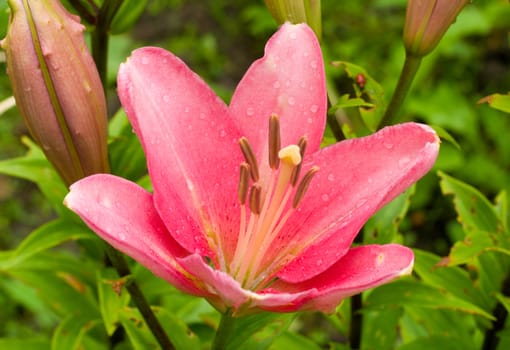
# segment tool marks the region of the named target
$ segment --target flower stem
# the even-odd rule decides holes
[[[235,323],[235,319],[232,315],[231,310],[227,310],[226,312],[222,314],[221,320],[217,330],[215,338],[213,343],[212,350],[221,350],[227,348],[228,340],[232,332]]]
[[[351,309],[351,321],[349,335],[349,344],[351,349],[359,349],[361,344],[362,320],[362,315],[361,311],[362,307],[362,294],[361,293],[352,296],[350,301]]]
[[[109,40],[109,32],[111,23],[117,12],[124,0],[106,0],[100,8],[96,18],[95,27],[91,37],[92,39],[92,55],[98,70],[103,86],[106,92],[107,74],[107,60]]]
[[[405,62],[396,87],[391,100],[381,121],[381,127],[397,123],[399,120],[399,111],[406,97],[415,76],[421,64],[422,57],[406,54]]]
[[[150,307],[150,306],[135,280],[132,280],[126,284],[126,288],[149,328],[160,345],[165,350],[171,350],[175,349],[167,335]],[[106,252],[112,264],[121,278],[131,275],[130,269],[123,255],[111,246],[106,243],[105,248]]]

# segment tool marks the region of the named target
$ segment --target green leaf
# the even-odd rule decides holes
[[[437,134],[440,138],[445,140],[449,142],[453,145],[459,150],[462,148],[460,146],[453,136],[449,133],[443,128],[439,126],[433,125],[430,126],[435,130]]]
[[[453,336],[443,335],[434,335],[427,337],[419,338],[411,342],[404,344],[397,349],[400,350],[428,350],[432,349],[451,350],[465,350],[478,349],[471,341],[471,343],[465,339]]]
[[[441,258],[432,253],[414,249],[415,259],[414,271],[426,284],[436,288],[446,290],[455,296],[471,303],[489,312],[492,306],[489,297],[476,288],[473,281],[467,271],[458,267],[452,267],[440,266]]]
[[[376,131],[386,108],[386,102],[384,96],[384,91],[381,85],[367,73],[365,69],[357,65],[344,61],[336,61],[332,63],[335,67],[339,67],[344,69],[348,77],[354,81],[353,86],[355,93],[355,97],[361,99],[370,105],[365,106],[361,104],[359,106],[359,111],[366,126],[372,131]],[[360,75],[365,82],[363,86],[356,82],[356,81]]]
[[[112,34],[118,34],[123,33],[129,30],[136,22],[143,12],[147,4],[148,0],[125,0],[117,12],[110,26]]]
[[[0,270],[7,270],[22,265],[24,261],[36,254],[65,242],[74,240],[85,239],[95,239],[96,237],[85,226],[76,224],[70,221],[58,219],[41,226],[35,230],[24,240],[20,244],[14,251],[4,252],[0,256]]]
[[[452,248],[448,260],[443,262],[447,265],[456,265],[465,263],[470,261],[481,254],[488,251],[498,251],[510,255],[510,235],[505,230],[505,225],[501,219],[495,207],[479,191],[472,187],[441,172],[439,172],[441,188],[444,194],[450,194],[454,196],[453,199],[455,209],[458,215],[458,220],[462,225],[466,235],[465,239],[461,241],[457,241]]]
[[[489,232],[498,232],[500,233],[504,231],[504,227],[497,214],[494,208],[487,198],[483,196],[480,192],[473,187],[462,182],[442,172],[437,172],[441,179],[440,184],[442,192],[446,195],[453,195],[455,208],[457,212],[459,223],[460,221],[466,231],[479,230]]]
[[[364,244],[384,244],[398,241],[397,236],[400,224],[404,218],[409,208],[411,196],[415,193],[415,187],[414,185],[400,195],[381,209],[374,215],[370,219],[366,224],[364,228]]]
[[[109,145],[109,152],[111,163],[112,173],[133,181],[137,181],[142,177],[147,174],[146,159],[139,140],[132,130],[132,127],[127,119],[125,112],[121,109],[113,118],[109,124],[109,132],[111,137],[111,141]]]
[[[82,349],[82,342],[83,338],[88,331],[101,321],[97,320],[93,320],[88,317],[72,315],[70,315],[59,324],[53,335],[51,346],[51,350],[75,350]]]
[[[142,350],[149,349],[155,349],[159,348],[158,343],[146,325],[143,319],[137,309],[127,307],[120,310],[119,318],[134,349],[138,349]],[[159,308],[154,308],[157,317],[170,339],[176,350],[199,349],[201,348],[200,342],[197,336],[189,330],[186,324],[166,310]]]
[[[320,350],[321,347],[309,339],[297,333],[286,331],[276,338],[269,348],[271,350],[286,350],[290,349],[295,350]]]
[[[368,310],[363,312],[363,317],[361,347],[362,350],[368,349],[389,350],[394,350],[398,336],[398,323],[402,313],[402,309],[397,306],[389,306],[382,310]]]
[[[455,310],[469,314],[479,315],[493,320],[493,316],[477,306],[469,302],[459,298],[446,290],[433,287],[417,281],[403,279],[374,289],[368,296],[366,300],[366,307],[371,308],[388,307],[388,305],[395,305],[419,307],[423,308]]]
[[[508,113],[510,113],[510,93],[509,93],[505,95],[501,94],[493,94],[484,98],[479,101],[479,103],[488,103],[492,108]]]
[[[17,350],[48,350],[50,347],[50,341],[41,337],[36,338],[0,338],[0,349]]]
[[[24,137],[21,141],[28,147],[28,151],[25,156],[17,158],[9,159],[0,161],[0,174],[3,174],[24,179],[36,183],[44,195],[60,215],[70,215],[69,210],[64,207],[62,202],[64,197],[68,191],[64,184],[44,155],[40,148],[28,138]]]
[[[120,310],[128,305],[130,298],[129,293],[125,290],[116,290],[115,283],[121,282],[115,270],[111,269],[96,270],[97,287],[99,299],[99,305],[103,321],[108,335],[111,336],[120,322],[119,317]]]

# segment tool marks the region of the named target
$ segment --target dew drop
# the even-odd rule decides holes
[[[281,85],[279,81],[275,81],[273,84],[273,88],[278,89],[279,89]]]
[[[204,113],[200,113],[200,119],[204,120],[206,117]]]
[[[255,115],[254,114],[254,109],[252,107],[248,107],[250,108],[247,108],[246,113],[246,115],[251,116]]]
[[[307,118],[307,122],[310,124],[314,123],[313,122],[313,119],[311,118]]]
[[[295,103],[295,98],[291,97],[289,97],[288,100],[289,105],[294,105]]]
[[[316,69],[318,65],[317,63],[318,62],[314,60],[310,62],[310,64],[311,68]]]
[[[296,39],[297,36],[295,32],[293,32],[289,34],[289,37],[292,39]]]
[[[410,161],[410,158],[408,157],[405,157],[401,158],[398,162],[398,164],[400,168],[405,168],[403,167],[407,166]]]
[[[148,58],[146,57],[142,57],[141,62],[143,65],[147,65],[149,62]]]
[[[329,200],[329,195],[327,194],[323,194],[322,193],[321,198],[324,202],[328,202]]]
[[[310,111],[313,113],[316,113],[318,111],[318,107],[317,105],[313,105],[310,107]]]
[[[322,259],[318,259],[316,263],[317,266],[321,266],[323,264],[323,260]]]
[[[330,181],[334,181],[335,180],[335,176],[333,174],[329,174],[327,177],[328,180]]]
[[[184,111],[185,113],[189,113],[190,109],[189,107],[185,107]]]
[[[220,137],[225,137],[226,135],[226,131],[225,130],[221,130],[220,133]]]
[[[170,101],[170,97],[168,95],[164,95],[163,97],[163,101],[167,103]]]
[[[383,142],[383,146],[387,149],[389,150],[393,148],[393,144],[389,142]]]

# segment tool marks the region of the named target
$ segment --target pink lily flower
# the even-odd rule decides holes
[[[99,236],[184,292],[204,297],[221,312],[229,310],[236,316],[262,310],[285,312],[300,310],[319,310],[331,313],[342,299],[412,272],[413,254],[409,248],[394,244],[351,247],[352,240],[370,216],[426,173],[433,166],[440,143],[434,131],[425,125],[409,123],[386,128],[368,137],[345,141],[319,150],[324,130],[327,104],[323,61],[320,48],[313,32],[305,25],[285,24],[267,43],[264,57],[254,62],[236,89],[229,106],[220,100],[208,86],[179,59],[163,49],[149,47],[136,50],[119,71],[118,84],[120,98],[134,129],[143,145],[154,190],[150,193],[134,183],[111,175],[94,175],[73,184],[65,201]]]

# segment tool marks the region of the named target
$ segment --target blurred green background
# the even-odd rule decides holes
[[[454,176],[474,186],[491,199],[501,190],[510,191],[510,116],[478,102],[481,98],[494,93],[507,93],[510,89],[510,7],[507,0],[476,0],[467,6],[434,52],[425,58],[402,112],[408,119],[442,127],[454,137],[460,148],[449,142],[443,142],[436,168]],[[174,52],[209,83],[226,101],[250,63],[263,54],[264,43],[277,27],[261,0],[211,1],[194,0],[148,0],[138,2],[143,12],[131,28],[130,23],[117,23],[120,33],[111,37],[108,67],[108,99],[111,116],[120,107],[115,92],[116,70],[134,48],[146,45],[161,46]],[[397,81],[404,58],[404,49],[401,41],[406,0],[379,0],[345,1],[327,0],[323,2],[323,48],[328,72],[339,94],[353,94],[353,81],[328,63],[335,60],[348,61],[361,66],[382,85],[388,100]],[[403,226],[406,243],[432,251],[440,255],[446,255],[459,230],[450,199],[441,196],[436,173],[432,171],[418,184],[410,214]],[[50,219],[54,214],[35,186],[28,182],[0,175],[0,250],[14,247],[34,228]],[[27,133],[15,107],[0,115],[0,160],[23,155],[26,150],[19,138]],[[0,102],[12,95],[5,71],[4,57],[0,50]],[[0,0],[0,37],[4,37],[8,20],[8,8],[5,0]],[[18,309],[0,314],[0,324],[4,315],[15,314],[23,318]]]

